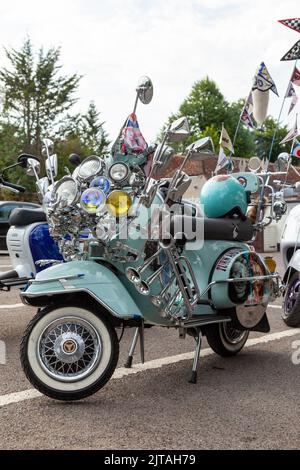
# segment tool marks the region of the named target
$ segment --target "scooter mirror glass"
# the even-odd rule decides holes
[[[40,171],[40,164],[37,160],[32,158],[28,158],[27,163],[27,167],[26,174],[29,176],[34,176],[39,175]]]
[[[277,160],[276,165],[278,169],[278,171],[286,171],[287,169],[290,157],[288,153],[286,152],[284,152],[279,154]]]
[[[262,162],[260,158],[256,156],[255,157],[251,157],[249,160],[248,165],[249,170],[254,172],[259,171],[262,167]]]
[[[300,191],[300,182],[296,182],[295,187],[296,194],[297,192],[299,195]]]
[[[174,153],[174,150],[170,147],[166,145],[160,145],[162,144],[158,145],[155,151],[153,159],[153,165],[152,176],[156,179],[160,177],[168,165],[169,162]]]
[[[52,177],[55,178],[56,178],[58,171],[58,165],[57,156],[56,154],[52,154],[45,162],[45,166],[47,175],[50,181],[51,180],[52,181],[51,174],[52,172]]]
[[[45,156],[49,157],[53,152],[54,150],[54,144],[52,140],[47,138],[46,138],[42,140],[43,145],[42,154]]]
[[[186,117],[181,117],[173,122],[170,127],[167,133],[168,141],[171,142],[178,142],[183,140],[189,136],[190,134],[189,126],[188,121]]]
[[[191,156],[193,156],[193,154],[201,155],[202,154],[206,154],[205,157],[209,154],[213,154],[215,153],[213,141],[212,141],[211,137],[205,137],[194,142],[186,148],[186,151],[190,151],[191,152]]]
[[[153,97],[153,86],[152,82],[150,78],[146,76],[142,76],[139,80],[138,85],[136,90],[138,95],[139,100],[144,104],[149,104],[151,101]]]

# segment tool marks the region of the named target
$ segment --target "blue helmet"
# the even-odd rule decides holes
[[[209,218],[217,218],[236,213],[238,215],[244,217],[246,213],[248,204],[247,201],[247,194],[243,186],[233,177],[229,175],[219,175],[211,178],[205,183],[202,189],[200,197],[200,201],[203,206],[205,215]]]

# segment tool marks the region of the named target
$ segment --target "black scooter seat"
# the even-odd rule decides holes
[[[33,209],[21,208],[17,208],[12,211],[10,216],[9,219],[9,224],[12,226],[25,226],[29,225],[33,223],[41,222],[45,222],[46,220],[46,216],[42,209]]]
[[[176,239],[184,239],[184,241],[192,241],[203,238],[207,240],[244,241],[250,241],[252,238],[254,233],[253,226],[249,219],[241,220],[243,219],[235,217],[227,218],[204,218],[195,216],[183,215],[174,215],[171,219],[169,231],[167,227],[164,227],[163,233],[169,233]]]

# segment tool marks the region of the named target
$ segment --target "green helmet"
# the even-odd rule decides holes
[[[247,194],[243,186],[233,177],[229,175],[219,175],[209,179],[203,186],[200,197],[200,202],[203,206],[205,215],[209,218],[216,218],[236,214],[245,217],[247,209]]]

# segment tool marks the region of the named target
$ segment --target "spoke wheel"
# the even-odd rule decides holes
[[[28,325],[21,343],[21,363],[26,376],[33,386],[46,395],[59,400],[78,400],[93,394],[104,386],[113,374],[117,364],[119,352],[119,345],[117,335],[109,317],[97,309],[74,306],[47,307],[37,314]]]

